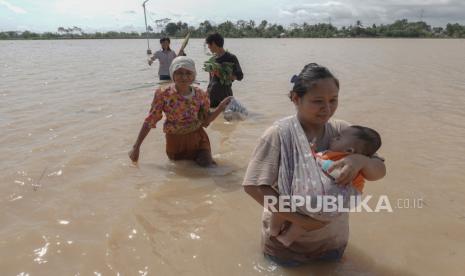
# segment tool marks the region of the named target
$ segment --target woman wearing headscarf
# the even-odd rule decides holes
[[[164,113],[166,118],[163,128],[166,139],[166,152],[169,159],[174,160],[193,160],[199,165],[204,167],[214,164],[212,157],[210,142],[207,134],[204,129],[223,111],[231,99],[230,97],[225,99],[221,102],[220,107],[210,114],[210,104],[208,95],[200,88],[192,85],[196,77],[196,70],[194,61],[190,58],[181,56],[174,59],[169,69],[170,76],[175,82],[167,86],[156,90],[149,114],[146,118],[139,133],[137,140],[129,154],[130,159],[134,162],[138,161],[141,144],[149,132],[151,128],[155,128],[158,121],[162,119],[162,113]]]
[[[328,150],[333,139],[337,140],[343,130],[351,125],[347,122],[332,118],[338,106],[339,100],[339,80],[325,67],[311,62],[305,66],[300,73],[292,78],[293,87],[289,96],[296,109],[294,115],[281,119],[268,128],[259,140],[249,163],[243,184],[246,193],[262,205],[266,206],[267,199],[277,199],[282,196],[304,194],[307,189],[314,189],[315,193],[332,194],[323,187],[329,187],[329,178],[322,176],[311,153],[313,149],[318,152]],[[349,238],[349,217],[347,212],[340,213],[329,220],[324,217],[318,218],[319,214],[308,215],[297,212],[281,212],[278,204],[269,204],[263,212],[262,221],[262,249],[265,257],[282,266],[296,266],[319,260],[338,260],[342,257]],[[348,184],[360,173],[369,181],[374,181],[384,177],[386,169],[382,158],[376,155],[369,157],[359,154],[352,154],[335,162],[329,170],[340,169],[340,174],[335,181],[340,184]],[[285,233],[293,223],[307,231],[289,245],[282,244],[271,232],[271,213],[288,222],[281,229],[281,233]]]

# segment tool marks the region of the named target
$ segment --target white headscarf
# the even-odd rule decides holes
[[[196,76],[196,70],[194,61],[190,58],[185,56],[177,56],[172,62],[169,69],[171,79],[174,80],[173,76],[175,71],[181,68],[188,70],[194,73],[194,80]]]

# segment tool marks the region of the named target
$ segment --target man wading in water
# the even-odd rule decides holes
[[[212,33],[206,38],[206,42],[210,51],[215,55],[216,62],[220,64],[225,63],[233,63],[232,74],[230,77],[231,81],[238,80],[243,80],[243,73],[238,60],[236,56],[227,51],[223,48],[224,42],[224,38],[218,33]],[[232,84],[221,84],[219,77],[215,73],[211,72],[210,77],[209,84],[207,90],[210,100],[210,107],[215,108],[219,105],[221,101],[229,96],[233,96],[232,89]]]

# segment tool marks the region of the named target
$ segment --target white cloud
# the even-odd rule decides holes
[[[301,17],[303,16],[307,16],[309,15],[309,11],[308,13],[307,11],[303,9],[300,9],[296,11],[295,14]]]
[[[405,18],[412,21],[416,21],[422,19],[431,24],[443,24],[449,22],[465,22],[465,2],[462,0],[393,0],[389,1],[381,0],[344,0],[332,1],[316,0],[311,3],[302,3],[282,5],[279,14],[281,19],[290,22],[294,21],[311,23],[326,22],[331,18],[332,23],[336,25],[347,25],[352,24],[357,20],[369,23],[390,23],[395,20]]]
[[[295,14],[287,10],[281,10],[283,9],[279,10],[279,15],[284,17],[285,16],[292,16]]]
[[[391,23],[395,20],[405,18],[411,21],[415,21],[421,18],[429,24],[436,26],[444,26],[447,22],[465,24],[465,0],[291,0],[236,0],[232,2],[213,0],[199,0],[193,1],[179,0],[161,1],[151,0],[147,3],[147,23],[156,29],[155,21],[168,17],[173,22],[181,21],[197,27],[200,22],[207,20],[213,23],[221,23],[227,20],[248,20],[253,19],[258,24],[261,20],[284,25],[306,22],[310,24],[329,22],[337,26],[346,26],[355,24],[356,20],[361,20],[364,25]],[[70,26],[74,25],[102,30],[116,30],[121,27],[133,26],[141,30],[145,28],[142,5],[143,0],[28,0],[27,12],[28,16],[22,16],[26,11],[15,3],[23,3],[15,0],[0,0],[0,25],[4,28],[9,25],[8,16],[14,17],[15,25],[25,25],[46,31],[54,30],[61,25]]]
[[[55,12],[62,14],[73,15],[90,15],[94,16],[120,13],[124,13],[126,11],[131,11],[142,10],[142,6],[138,3],[133,1],[115,0],[114,1],[108,0],[101,0],[97,1],[93,0],[59,0],[54,2],[54,8]]]
[[[0,5],[6,6],[7,8],[15,13],[19,14],[23,14],[27,13],[23,8],[13,5],[8,2],[4,0],[0,0]]]

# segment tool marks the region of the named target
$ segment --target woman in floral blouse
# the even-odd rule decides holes
[[[224,99],[219,106],[213,113],[209,111],[210,104],[208,95],[201,89],[192,85],[196,75],[195,62],[190,58],[182,56],[174,59],[170,67],[170,75],[174,83],[164,88],[158,88],[155,92],[154,99],[148,116],[145,120],[139,133],[137,140],[129,154],[130,159],[134,162],[138,161],[141,144],[151,129],[156,127],[156,123],[162,119],[162,113],[164,113],[166,118],[163,128],[166,138],[166,152],[168,157],[172,160],[193,160],[199,165],[204,167],[214,164],[212,157],[210,144],[208,136],[203,128],[208,126],[225,108],[231,99],[231,97]]]

